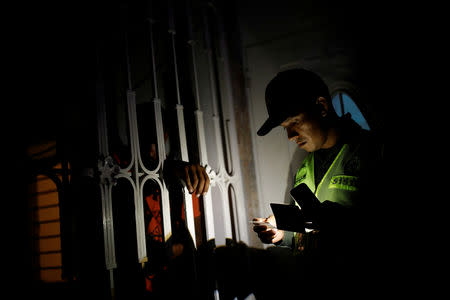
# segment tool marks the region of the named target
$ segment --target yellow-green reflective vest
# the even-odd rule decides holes
[[[309,153],[296,173],[294,187],[304,182],[322,203],[326,200],[338,203],[349,208],[354,205],[358,194],[358,185],[359,177],[352,175],[352,176],[345,174],[344,169],[345,164],[355,153],[358,149],[359,145],[344,144],[327,171],[317,186],[315,185],[314,162],[314,152]],[[298,249],[298,234],[293,235],[295,236],[294,252]],[[308,239],[308,232],[304,238]]]
[[[350,149],[349,144],[344,144],[316,188],[315,184],[314,163],[314,152],[310,153],[304,160],[301,166],[296,173],[294,186],[304,183],[306,184],[321,202],[327,200],[338,203],[344,206],[352,206],[358,190],[358,177],[345,174],[344,170],[344,166],[354,153],[356,149]]]

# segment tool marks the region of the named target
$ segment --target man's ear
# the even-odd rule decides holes
[[[320,111],[320,115],[323,117],[327,116],[329,111],[329,104],[327,100],[323,97],[322,98],[321,96],[316,99],[316,103],[319,107]]]

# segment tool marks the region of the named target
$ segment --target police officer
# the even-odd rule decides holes
[[[363,129],[347,114],[341,117],[337,115],[333,107],[328,87],[318,75],[306,69],[293,69],[280,72],[267,84],[265,94],[266,105],[269,116],[257,133],[260,137],[268,134],[274,127],[281,126],[285,129],[288,139],[309,153],[296,172],[294,187],[305,183],[321,202],[318,212],[317,229],[305,232],[291,232],[256,224],[253,229],[263,243],[292,248],[294,255],[314,261],[308,272],[315,272],[319,279],[327,277],[330,281],[341,282],[349,273],[357,272],[353,267],[360,262],[366,263],[368,242],[363,241],[362,236],[366,236],[373,227],[373,221],[376,193],[376,186],[383,160],[383,147],[380,139],[371,132]],[[255,218],[254,220],[269,222],[276,227],[276,219],[272,215],[265,218]],[[343,275],[342,270],[348,271]]]

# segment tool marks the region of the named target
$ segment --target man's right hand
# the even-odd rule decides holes
[[[275,228],[268,228],[268,226],[264,225],[255,225],[254,224],[253,229],[258,235],[258,236],[263,243],[268,244],[274,244],[279,242],[283,240],[284,236],[284,231],[282,230],[276,229],[276,223],[274,215],[272,215],[266,218],[254,218],[253,221],[258,221],[267,222],[271,224]]]
[[[206,171],[206,168],[202,166],[197,163],[191,163],[183,161],[177,160],[166,160],[164,166],[164,175],[166,179],[170,182],[179,179],[185,185],[191,195],[194,191],[198,197],[207,193],[209,189],[210,184],[210,180],[209,176]]]

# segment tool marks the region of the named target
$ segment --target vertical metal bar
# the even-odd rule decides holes
[[[161,101],[156,98],[153,100],[154,106],[156,126],[158,150],[160,163],[159,165],[162,169],[162,165],[165,158],[165,149],[164,140],[163,125],[161,109]],[[165,241],[166,241],[170,238],[172,234],[171,225],[170,208],[170,204],[168,192],[167,188],[163,183],[161,186],[161,206],[163,221],[163,226]]]
[[[226,125],[228,137],[227,141],[230,152],[230,161],[232,164],[232,169],[233,171],[232,176],[235,181],[234,187],[235,187],[236,196],[241,199],[239,202],[240,206],[237,210],[238,227],[237,230],[242,241],[248,244],[248,234],[247,215],[242,183],[240,165],[237,161],[232,159],[234,157],[239,157],[239,152],[237,148],[238,142],[234,115],[233,98],[233,91],[231,81],[231,75],[229,57],[223,18],[221,11],[216,9],[215,11],[219,32],[219,42],[222,52],[223,60],[224,84],[228,102],[223,100],[222,105],[228,105],[229,116],[229,120]]]
[[[136,233],[138,256],[139,263],[147,260],[145,242],[145,225],[143,207],[143,198],[140,192],[140,177],[143,173],[139,172],[139,159],[140,154],[138,133],[137,130],[136,103],[136,93],[131,90],[127,90],[127,96],[129,123],[131,140],[132,152],[135,158],[133,168],[132,176],[135,183],[134,192],[135,218],[136,226]]]
[[[171,35],[171,41],[173,57],[174,66],[175,78],[176,85],[177,103],[179,105],[181,105],[180,93],[179,84],[178,70],[177,63],[176,49],[175,42],[175,34],[176,34],[175,30],[170,30],[169,32]]]
[[[200,100],[197,69],[196,57],[196,53],[195,49],[196,43],[194,39],[192,25],[192,13],[189,0],[187,0],[186,11],[187,18],[188,22],[188,40],[187,42],[190,46],[191,54],[192,70],[194,90],[194,95],[196,107],[195,116],[196,114],[196,122],[198,138],[198,146],[199,150],[200,162],[202,165],[206,165],[208,163],[206,147],[204,127],[203,118],[203,113],[201,109]]]
[[[190,46],[193,71],[193,75],[194,93],[196,108],[197,110],[201,110],[200,103],[199,89],[198,82],[198,76],[197,71],[196,56],[195,47],[196,43],[194,38],[192,20],[192,10],[190,4],[190,0],[186,0],[186,11],[188,30],[188,43]]]
[[[232,224],[235,224],[233,232],[235,234],[234,238],[238,241],[241,240],[240,237],[240,233],[237,227],[238,221],[238,214],[237,207],[236,194],[234,186],[235,182],[229,182],[227,190],[228,190],[230,206],[230,211],[232,214],[231,216],[232,220]]]
[[[103,237],[104,244],[105,264],[107,270],[109,270],[111,295],[114,296],[114,285],[113,270],[117,267],[115,255],[114,227],[112,213],[112,203],[110,186],[103,183],[99,184],[102,209]],[[108,136],[106,111],[103,76],[99,57],[97,57],[97,61],[98,73],[96,91],[97,124],[98,136],[98,152],[102,159],[106,157],[109,153],[108,144]],[[98,163],[102,164],[104,160],[99,160]],[[98,47],[96,51],[100,51]]]
[[[203,206],[204,210],[205,224],[206,236],[207,240],[211,240],[215,238],[214,220],[214,216],[212,204],[211,191],[208,191],[208,193],[202,197],[204,197]],[[203,112],[197,109],[195,112],[196,119],[197,135],[198,135],[201,163],[204,166],[208,164],[206,147],[205,134],[204,129]]]
[[[131,150],[134,163],[132,163],[135,186],[134,184],[134,194],[135,216],[137,251],[138,259],[141,263],[146,260],[145,233],[145,226],[143,208],[143,200],[140,192],[139,178],[141,174],[139,171],[139,159],[140,153],[137,128],[136,107],[136,94],[132,89],[132,78],[130,58],[129,44],[127,30],[125,30],[125,44],[127,68],[128,87],[127,96],[128,114],[131,144]]]
[[[177,104],[176,106],[179,135],[179,139],[181,151],[181,156],[182,160],[187,161],[189,161],[188,153],[187,148],[187,142],[185,130],[184,112],[184,108],[182,104]]]
[[[204,32],[205,44],[208,59],[208,63],[209,77],[213,110],[213,123],[215,135],[218,163],[218,167],[216,180],[216,184],[219,185],[222,197],[224,211],[223,212],[225,238],[231,239],[232,235],[229,206],[227,193],[226,190],[225,177],[226,175],[224,157],[224,150],[222,141],[221,120],[219,112],[219,106],[217,96],[218,91],[215,83],[216,79],[214,69],[214,63],[212,53],[211,34],[209,28],[210,28],[206,9],[203,13]]]
[[[179,80],[177,62],[177,58],[175,40],[176,31],[175,28],[174,11],[173,2],[169,0],[169,29],[168,31],[171,36],[173,58],[176,87],[177,101],[176,109],[177,113],[178,126],[180,147],[181,153],[181,159],[184,161],[189,161],[187,147],[183,107],[180,97]],[[185,213],[187,226],[193,240],[194,245],[196,245],[196,238],[193,207],[192,197],[185,186],[184,191]]]
[[[194,245],[196,245],[196,237],[194,217],[192,195],[188,193],[187,187],[184,187],[184,195],[185,213],[187,226],[192,237]],[[177,111],[179,134],[180,143],[182,159],[184,161],[188,161],[187,143],[186,140],[184,120],[183,109],[183,105],[177,105],[176,109]]]
[[[162,114],[161,101],[158,96],[157,74],[156,69],[156,58],[154,46],[153,31],[153,25],[155,22],[153,18],[154,11],[150,11],[148,20],[149,24],[150,51],[151,56],[153,77],[154,91],[154,96],[153,100],[155,117],[158,152],[158,164],[154,172],[158,173],[163,167],[166,156],[164,133]],[[167,188],[162,180],[161,187],[161,206],[164,240],[166,243],[172,234],[170,211],[170,202]],[[150,8],[154,2],[150,0]]]
[[[173,58],[174,68],[176,86],[177,102],[178,105],[181,105],[181,102],[179,88],[179,80],[178,76],[177,57],[176,52],[175,37],[176,33],[174,15],[173,1],[167,1],[169,2],[168,7],[169,25],[169,29],[168,31],[171,37],[171,42]]]
[[[205,44],[208,60],[208,69],[209,79],[211,94],[211,99],[213,110],[213,123],[216,141],[216,145],[218,162],[218,170],[215,170],[219,176],[224,167],[223,149],[221,136],[222,134],[220,128],[220,119],[218,109],[217,90],[215,82],[216,82],[215,74],[214,69],[214,63],[212,55],[210,31],[209,30],[209,24],[207,16],[207,12],[205,9],[203,12],[204,36]]]
[[[216,89],[214,71],[214,64],[212,56],[212,47],[209,26],[208,18],[206,8],[202,12],[204,32],[204,40],[208,61],[209,80],[211,93],[211,100],[213,108],[213,114],[216,115],[218,114],[217,101]]]
[[[104,84],[103,79],[99,73],[96,84],[96,96],[97,102],[96,100],[97,110],[97,133],[99,145],[98,146],[98,153],[102,155],[107,155],[108,151],[108,142],[107,131],[106,110],[105,103]]]
[[[187,43],[190,45],[193,76],[194,93],[196,108],[195,115],[198,144],[198,148],[200,160],[200,164],[203,166],[208,166],[207,148],[206,144],[204,124],[203,113],[201,109],[197,69],[196,56],[196,43],[194,36],[192,22],[192,15],[191,0],[186,0],[186,11],[188,30],[188,39]],[[215,239],[214,221],[214,217],[212,205],[211,193],[210,191],[205,195],[203,197],[203,206],[205,223],[206,239],[209,241]]]
[[[115,250],[114,231],[112,209],[112,199],[111,194],[112,185],[102,185],[102,198],[103,222],[103,227],[107,234],[105,235],[104,239],[107,253],[106,262],[106,268],[110,270],[117,267],[115,255]]]
[[[156,129],[157,135],[158,157],[158,164],[154,171],[157,173],[162,166],[166,156],[164,142],[164,137],[162,120],[161,111],[161,103],[158,97],[158,93],[157,76],[156,69],[155,56],[153,36],[153,27],[154,21],[152,18],[148,18],[149,26],[150,50],[151,59],[152,63],[152,67],[154,91],[154,95],[153,99],[155,116]]]
[[[154,50],[153,33],[153,27],[154,21],[152,18],[148,18],[149,25],[150,45],[151,58],[152,64],[153,81],[154,89],[153,87],[154,93],[154,98],[157,99],[158,99],[158,91],[157,80],[156,67]]]

